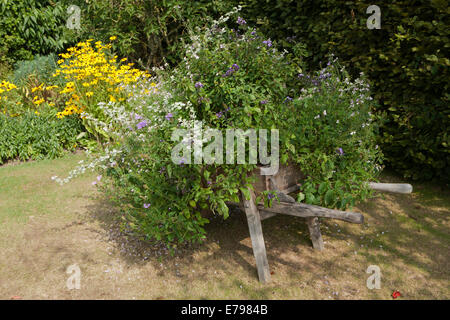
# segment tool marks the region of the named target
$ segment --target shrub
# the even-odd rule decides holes
[[[418,0],[412,1],[396,0],[378,4],[381,9],[381,30],[368,30],[366,24],[367,18],[366,9],[373,3],[366,1],[320,1],[315,0],[285,1],[246,0],[240,2],[246,5],[244,11],[253,23],[259,22],[268,35],[289,47],[293,39],[305,43],[312,54],[308,60],[311,66],[317,66],[329,52],[334,52],[354,76],[362,71],[368,76],[374,92],[374,98],[379,101],[378,112],[387,112],[387,120],[382,129],[382,134],[379,140],[386,155],[388,163],[407,177],[418,178],[439,178],[445,181],[450,179],[450,128],[448,108],[449,102],[448,89],[449,69],[448,24],[449,26],[448,1],[442,0]]]
[[[8,63],[4,62],[0,62],[0,79],[4,79],[10,76],[11,73],[11,69]]]
[[[56,70],[57,65],[53,54],[46,56],[41,56],[37,55],[33,60],[17,61],[15,71],[7,77],[11,82],[5,80],[1,81],[4,89],[0,88],[0,112],[14,117],[30,111],[38,113],[40,108],[44,105],[54,106],[61,103],[61,98],[54,89],[66,82],[60,77],[54,78],[52,76]]]
[[[16,111],[19,104],[21,104],[19,95],[17,91],[18,87],[15,84],[5,80],[0,81],[0,113],[6,114],[7,113],[13,115],[17,113]]]
[[[180,39],[185,35],[188,25],[202,25],[207,16],[215,16],[231,8],[227,1],[219,0],[212,1],[206,0],[194,1],[172,0],[165,1],[153,0],[101,0],[91,1],[87,3],[83,0],[69,0],[70,4],[76,4],[82,9],[81,38],[92,37],[106,42],[111,35],[119,37],[113,48],[120,56],[125,56],[137,63],[142,67],[147,68],[160,65],[164,62],[174,63],[180,59],[179,50]]]
[[[23,0],[19,1],[11,0],[0,0],[0,62],[7,62],[12,64],[20,60],[31,60],[35,54],[47,54],[61,50],[71,37],[72,31],[66,28],[66,9],[61,2],[46,0]]]
[[[39,116],[30,111],[18,117],[10,117],[0,113],[0,164],[10,160],[18,159],[21,160],[51,158],[55,158],[62,155],[65,150],[74,150],[78,146],[80,141],[76,138],[83,130],[80,120],[75,117],[69,117],[62,120],[56,119],[55,112],[50,111],[42,112]]]
[[[43,83],[53,84],[54,80],[52,76],[55,72],[57,68],[56,58],[56,54],[50,54],[46,56],[35,55],[34,59],[30,60],[18,61],[15,65],[13,74],[11,78],[12,82],[19,86],[28,86],[39,85]]]
[[[344,69],[334,61],[317,73],[303,75],[302,62],[304,50],[300,44],[296,46],[297,55],[277,51],[277,44],[246,25],[245,20],[231,13],[212,24],[210,29],[199,29],[191,34],[191,39],[185,50],[185,59],[172,71],[160,73],[159,85],[155,89],[149,82],[139,89],[140,93],[122,103],[114,102],[100,104],[110,121],[104,123],[97,121],[107,132],[111,130],[116,142],[106,153],[87,165],[83,165],[68,176],[71,177],[97,165],[100,169],[104,190],[119,206],[127,226],[147,239],[161,240],[170,245],[176,245],[185,241],[197,241],[205,237],[204,225],[209,221],[201,214],[209,211],[227,218],[228,214],[227,200],[238,202],[240,190],[248,197],[246,187],[251,187],[254,164],[194,164],[187,158],[174,163],[172,155],[180,140],[173,136],[174,129],[194,129],[198,125],[219,129],[223,133],[227,129],[279,129],[280,159],[283,164],[292,163],[298,164],[306,176],[298,201],[330,207],[345,208],[368,196],[369,192],[366,182],[374,179],[378,170],[380,154],[374,142],[375,125],[369,112],[371,103],[367,85],[360,79],[351,82]],[[194,134],[187,132],[181,138],[192,148],[190,143],[201,141]],[[274,200],[270,191],[262,193],[261,198],[267,206]],[[223,26],[228,21],[234,25],[233,31]],[[146,89],[154,92],[147,94]]]

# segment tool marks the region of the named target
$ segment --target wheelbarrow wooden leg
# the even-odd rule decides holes
[[[250,200],[246,200],[244,195],[242,193],[242,200],[248,223],[254,256],[255,256],[258,275],[260,282],[265,283],[270,282],[270,274],[265,245],[262,231],[261,220],[260,215],[255,203],[255,195],[253,191],[249,189],[251,197]]]
[[[319,225],[319,222],[317,217],[310,217],[306,218],[307,223],[310,234],[311,240],[312,240],[313,248],[317,250],[323,250],[324,246],[322,237]]]
[[[307,217],[306,220],[308,227],[313,246],[314,249],[319,250],[323,250],[324,246],[322,237],[319,225],[319,221],[317,217]],[[271,189],[276,190],[279,199],[283,202],[292,203],[296,203],[295,199],[279,191],[279,189],[273,177],[267,177]]]

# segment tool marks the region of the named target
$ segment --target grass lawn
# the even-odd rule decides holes
[[[93,184],[95,174],[87,174],[62,187],[49,179],[54,175],[64,176],[84,156],[70,155],[62,159],[0,166],[0,299],[9,299],[14,296],[29,299],[389,299],[394,289],[401,292],[401,299],[450,299],[450,190],[435,185],[413,183],[414,191],[411,195],[397,195],[385,194],[357,206],[354,210],[365,215],[365,225],[355,225],[333,220],[322,220],[321,227],[326,249],[320,253],[312,249],[306,225],[301,218],[279,216],[263,221],[263,228],[272,278],[269,284],[261,285],[258,281],[247,224],[243,213],[235,212],[225,221],[218,219],[208,225],[208,238],[204,244],[180,250],[175,256],[167,255],[163,248],[147,244],[121,233],[116,222],[114,209],[100,198]],[[77,263],[81,270],[81,289],[68,291],[66,268]],[[381,289],[369,290],[366,286],[368,265],[378,265],[381,270]],[[382,182],[401,182],[399,178],[385,174]]]

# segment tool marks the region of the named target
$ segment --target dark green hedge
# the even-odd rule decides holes
[[[377,99],[380,104],[378,111],[387,113],[387,121],[384,125],[380,141],[389,164],[407,177],[424,179],[437,178],[450,181],[450,116],[448,83],[450,78],[449,69],[449,39],[450,11],[447,0],[398,0],[373,2],[364,1],[304,0],[248,0],[240,2],[246,6],[243,14],[249,22],[258,23],[267,34],[288,46],[291,40],[305,42],[312,54],[309,60],[310,65],[316,67],[325,60],[326,54],[332,51],[353,74],[363,72],[369,76]],[[370,14],[366,14],[367,6],[377,4],[381,10],[381,30],[369,30],[365,24]]]

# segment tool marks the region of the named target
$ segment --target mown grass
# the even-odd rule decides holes
[[[17,296],[27,299],[289,299],[390,299],[393,290],[400,290],[403,299],[450,299],[449,234],[450,192],[441,186],[414,183],[414,192],[410,195],[379,195],[374,199],[358,205],[354,210],[364,213],[365,225],[355,225],[333,220],[322,220],[322,231],[326,250],[318,252],[312,249],[304,220],[291,217],[278,216],[264,221],[263,228],[272,278],[270,284],[262,285],[258,282],[245,215],[236,211],[225,221],[214,219],[208,227],[208,239],[201,245],[182,249],[174,256],[167,255],[163,247],[147,244],[121,233],[115,219],[118,215],[114,208],[100,197],[92,183],[96,174],[87,174],[62,187],[51,180],[52,175],[64,176],[84,155],[71,155],[61,159],[24,163],[0,167],[0,298],[7,299]],[[81,290],[68,290],[66,268],[73,264],[78,264],[82,272]],[[368,265],[379,265],[382,274],[380,290],[369,290],[366,286]],[[400,182],[397,176],[385,174],[382,179],[387,182]]]

